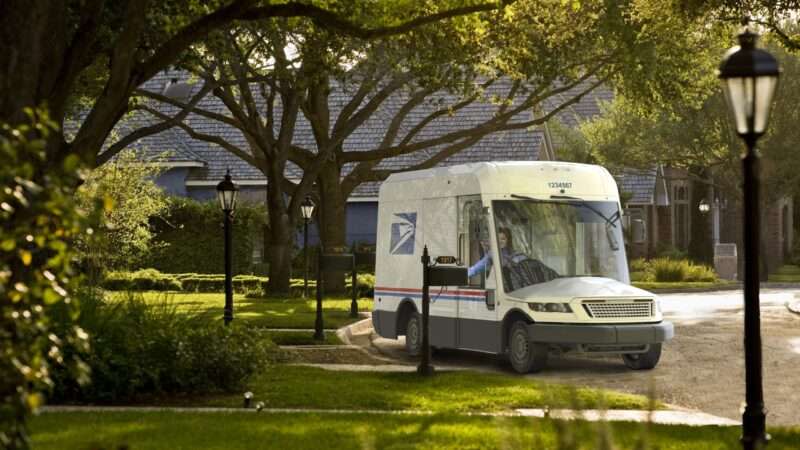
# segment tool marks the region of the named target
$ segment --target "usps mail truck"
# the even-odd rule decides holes
[[[376,256],[376,282],[372,318],[375,329],[381,337],[396,339],[404,335],[406,350],[413,355],[420,353],[422,338],[421,300],[422,276],[421,256],[425,245],[436,264],[460,266],[468,270],[467,285],[430,288],[430,343],[433,348],[451,348],[506,355],[515,370],[522,373],[541,370],[552,352],[572,352],[621,355],[625,365],[632,369],[651,369],[658,363],[663,343],[673,337],[673,324],[663,320],[656,295],[630,285],[623,237],[622,216],[617,185],[607,170],[599,166],[559,162],[486,162],[401,173],[390,176],[380,187]]]

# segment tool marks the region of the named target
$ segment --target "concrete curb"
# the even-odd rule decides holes
[[[594,422],[648,422],[660,424],[675,425],[706,426],[710,425],[723,426],[737,426],[741,424],[734,420],[694,411],[662,410],[651,411],[637,410],[571,410],[565,409],[553,410],[537,408],[517,409],[512,412],[500,412],[454,413],[461,416],[510,417],[516,416],[565,420],[582,420]],[[270,414],[360,414],[383,415],[436,415],[433,411],[413,410],[384,410],[364,409],[358,410],[299,408],[264,408],[260,410],[253,408],[193,407],[155,407],[105,406],[44,406],[39,410],[44,413],[130,412],[151,413],[165,412],[188,413],[254,413],[258,412]]]
[[[795,301],[787,302],[786,305],[787,309],[791,312],[800,315],[800,301],[796,300]]]
[[[372,325],[371,318],[369,317],[338,329],[336,333],[340,340],[346,344],[351,345],[351,340],[354,334],[362,334],[366,331],[372,329]]]

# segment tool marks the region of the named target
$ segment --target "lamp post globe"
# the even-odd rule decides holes
[[[700,203],[698,205],[698,209],[700,213],[705,214],[709,212],[710,210],[710,205],[705,199],[701,199]]]
[[[758,36],[747,29],[738,36],[739,46],[732,47],[725,55],[719,69],[719,77],[722,81],[723,90],[734,118],[737,133],[747,141],[751,139],[753,143],[766,131],[773,95],[777,86],[780,70],[777,60],[767,51],[755,47]]]
[[[223,180],[216,187],[218,199],[224,216],[224,257],[225,279],[225,302],[223,319],[226,326],[233,320],[233,300],[232,277],[232,217],[235,211],[238,198],[239,190],[238,186],[232,181],[229,169]]]
[[[759,208],[759,153],[755,147],[756,141],[766,130],[772,101],[780,73],[778,62],[770,53],[755,47],[757,35],[746,29],[738,37],[739,45],[730,49],[724,57],[718,73],[732,114],[737,133],[746,143],[746,151],[742,156],[743,180],[744,300],[744,329],[746,401],[742,419],[742,445],[745,450],[764,448],[769,440],[769,436],[766,432],[766,416],[763,399],[759,296],[760,215]]]
[[[304,259],[304,284],[303,297],[308,298],[308,282],[309,258],[307,245],[308,239],[308,224],[313,215],[315,204],[307,194],[300,206],[302,216],[304,220],[304,237],[303,246],[305,258]]]

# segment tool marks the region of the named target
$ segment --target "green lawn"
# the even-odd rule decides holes
[[[247,298],[243,295],[234,295],[234,320],[242,321],[255,326],[270,328],[314,328],[315,320],[315,300],[298,298]],[[143,295],[146,300],[151,302],[168,301],[176,302],[180,310],[208,314],[212,317],[221,316],[224,303],[224,293],[192,293],[147,291],[132,295]],[[334,329],[361,319],[354,319],[349,316],[351,299],[341,297],[332,297],[323,300],[323,318],[325,328]],[[359,311],[372,311],[372,298],[363,298],[358,300]],[[119,291],[108,291],[107,296],[112,300],[131,294]]]
[[[322,342],[314,340],[314,331],[296,330],[277,331],[272,330],[267,333],[269,337],[275,344],[280,345],[292,346],[297,345],[317,345],[321,344],[330,345],[342,345],[344,344],[338,337],[334,331],[330,330],[325,330],[325,341]]]
[[[499,449],[530,448],[599,449],[602,441],[610,441],[619,449],[637,448],[644,441],[662,450],[738,449],[739,427],[695,427],[650,425],[627,423],[604,424],[581,422],[565,422],[513,417],[490,417],[451,415],[380,415],[362,414],[252,413],[103,412],[99,413],[46,413],[34,418],[31,424],[33,450],[58,449],[127,448],[139,450],[170,449],[241,449],[264,448],[288,449],[421,448],[452,449]],[[773,439],[769,446],[770,450],[795,448],[800,439],[800,429],[770,429]]]
[[[778,269],[775,273],[769,275],[768,281],[772,282],[800,282],[800,267],[795,265],[784,265]]]
[[[264,372],[249,382],[248,389],[254,393],[256,401],[264,401],[268,407],[283,408],[418,410],[441,412],[487,412],[510,411],[516,408],[529,407],[576,408],[647,409],[649,399],[642,396],[542,382],[514,375],[461,371],[441,372],[432,377],[420,377],[414,372],[400,373],[331,371],[313,367],[277,364],[269,367]],[[237,394],[194,399],[189,403],[200,406],[220,406],[237,407],[241,405],[241,395]]]

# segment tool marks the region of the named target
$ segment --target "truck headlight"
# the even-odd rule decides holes
[[[569,304],[565,303],[528,303],[529,308],[534,311],[539,312],[567,313],[572,313],[572,310]]]

